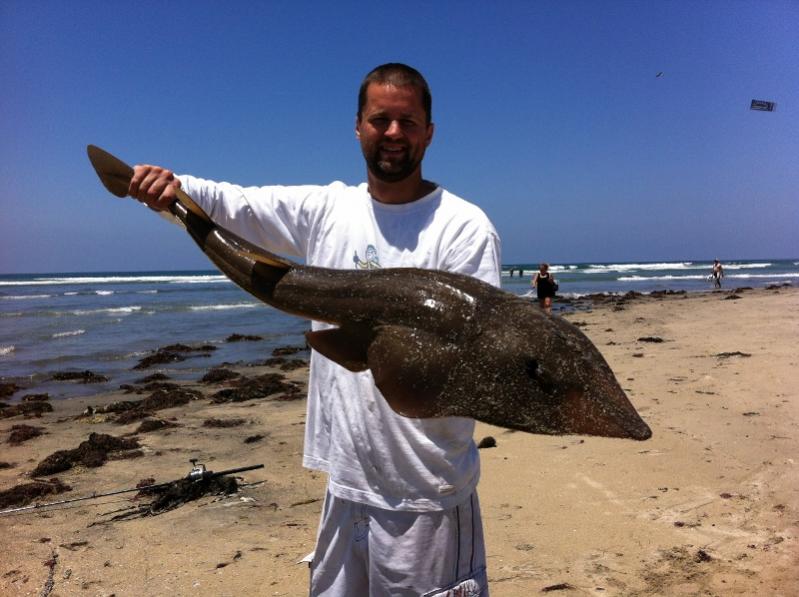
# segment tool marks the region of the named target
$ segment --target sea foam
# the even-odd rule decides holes
[[[78,329],[76,330],[66,331],[52,334],[52,338],[58,338],[74,336],[81,335],[85,333],[85,329]]]
[[[0,296],[0,299],[7,300],[17,300],[40,299],[51,298],[52,295],[46,294],[38,294],[34,295],[16,295]]]
[[[238,303],[234,304],[201,305],[188,307],[190,311],[207,311],[220,310],[243,309],[253,308],[261,305],[258,303]]]

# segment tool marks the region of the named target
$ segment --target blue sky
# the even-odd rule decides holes
[[[5,1],[0,8],[0,273],[210,268],[209,264],[187,236],[132,200],[115,199],[100,186],[86,158],[85,145],[95,143],[130,163],[150,162],[207,178],[250,184],[362,182],[365,169],[353,131],[357,88],[364,74],[381,62],[404,61],[423,71],[432,88],[436,135],[425,160],[424,175],[482,206],[503,238],[503,263],[799,257],[799,4],[793,1],[620,2],[215,2]],[[777,101],[776,113],[748,110],[751,98]]]

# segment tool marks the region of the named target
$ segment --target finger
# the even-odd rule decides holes
[[[139,164],[133,167],[134,173],[130,181],[128,194],[132,197],[139,199],[140,189],[141,182],[147,174],[149,170],[152,166]]]

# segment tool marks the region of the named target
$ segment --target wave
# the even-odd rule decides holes
[[[74,336],[81,335],[85,333],[85,329],[79,329],[75,330],[56,333],[52,334],[51,338],[58,338]]]
[[[48,294],[38,294],[34,295],[14,295],[0,296],[0,299],[7,300],[18,300],[39,299],[50,298],[53,296]]]
[[[15,347],[14,345],[10,345],[8,346],[0,346],[0,357],[9,355],[15,351]]]
[[[252,308],[260,306],[260,303],[236,303],[234,304],[201,305],[189,307],[189,310],[194,311],[227,310],[236,309]]]
[[[697,264],[693,262],[663,262],[659,263],[630,263],[608,264],[590,264],[580,273],[594,274],[640,270],[650,271],[657,270],[703,269],[707,268],[710,266]]]
[[[128,314],[141,311],[143,307],[136,305],[132,306],[111,308],[77,310],[68,312],[69,314],[82,316],[87,315],[100,314],[104,313],[109,314]]]
[[[33,286],[58,285],[112,284],[151,283],[161,284],[165,283],[174,284],[184,283],[188,284],[201,283],[220,283],[231,282],[226,276],[219,274],[213,275],[173,275],[107,276],[59,277],[45,277],[26,280],[0,280],[0,286]]]
[[[710,275],[688,275],[640,276],[633,275],[631,276],[619,276],[616,281],[637,282],[644,281],[667,280],[705,280],[709,279]],[[793,273],[767,274],[735,274],[725,275],[724,279],[764,279],[787,278],[799,278],[799,272]]]
[[[99,290],[95,291],[95,294],[101,296],[106,296],[113,295],[115,291],[107,290]]]

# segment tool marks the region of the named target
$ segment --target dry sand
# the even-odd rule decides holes
[[[639,411],[653,429],[654,437],[645,443],[597,438],[533,436],[478,424],[476,438],[495,436],[498,447],[481,450],[483,475],[479,488],[486,532],[491,590],[494,596],[565,595],[799,595],[799,478],[797,471],[799,408],[799,289],[740,291],[740,300],[728,300],[729,292],[637,299],[569,315],[600,348]],[[193,457],[214,471],[263,462],[265,468],[240,474],[244,486],[232,497],[204,497],[158,516],[115,521],[110,517],[132,507],[131,494],[76,503],[65,507],[0,517],[0,595],[306,595],[308,567],[295,563],[312,549],[325,481],[323,476],[300,467],[305,402],[254,401],[217,405],[199,399],[183,407],[158,412],[159,419],[174,417],[181,427],[138,434],[144,453],[140,458],[110,461],[98,468],[77,468],[55,475],[73,489],[47,501],[135,486],[141,478],[169,481],[187,474]],[[75,447],[92,432],[121,436],[138,428],[138,423],[120,426],[98,417],[74,419],[86,407],[132,397],[117,395],[54,402],[55,411],[35,420],[0,419],[0,459],[16,465],[0,471],[0,491],[25,482],[38,461],[56,450]],[[5,443],[12,425],[23,423],[45,427],[46,434],[13,447]],[[202,427],[204,419],[246,419],[242,426],[223,429]],[[303,384],[308,371],[301,369],[286,375]],[[244,438],[264,434],[262,441],[244,444]]]

